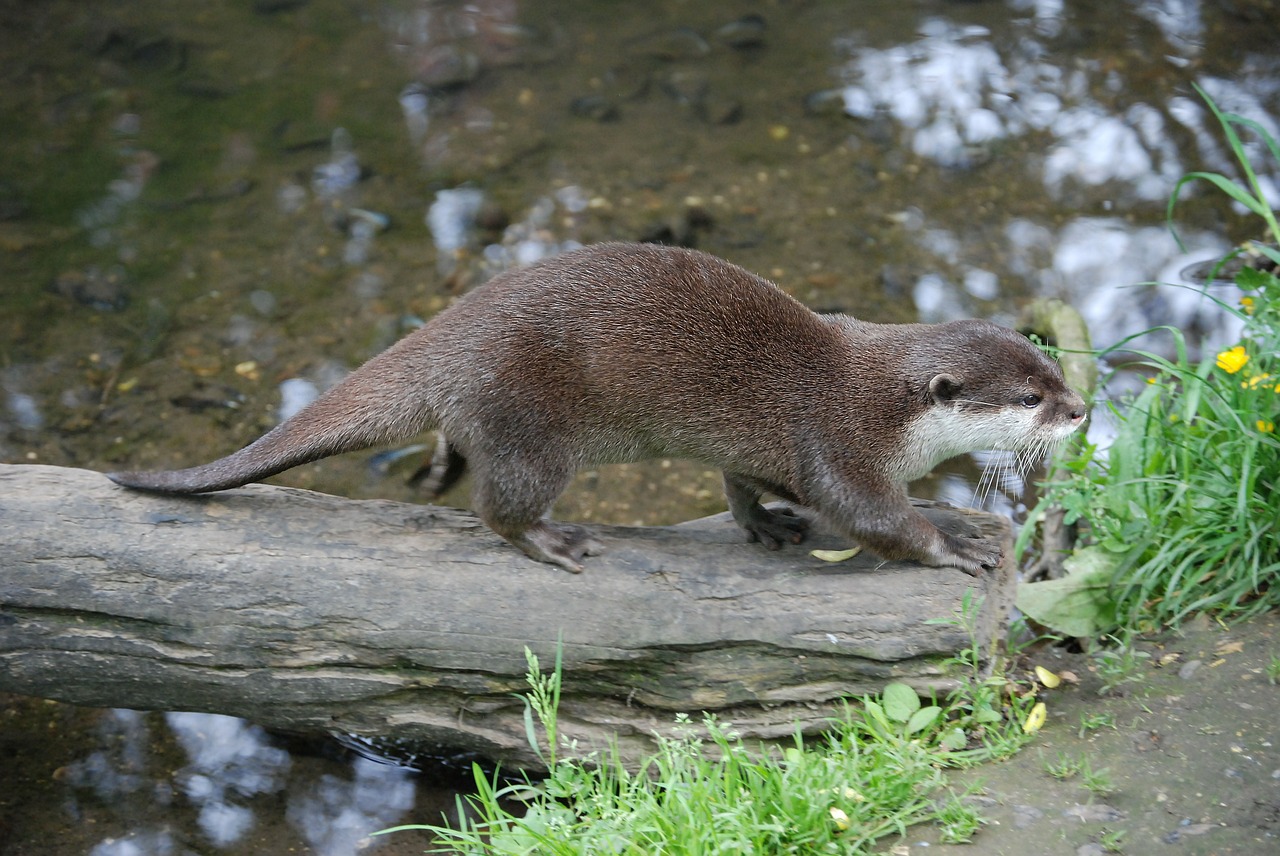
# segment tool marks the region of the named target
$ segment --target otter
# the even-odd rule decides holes
[[[580,573],[582,559],[601,550],[583,528],[544,517],[579,468],[658,457],[690,458],[721,469],[730,512],[751,538],[772,549],[802,540],[808,523],[798,514],[761,505],[765,493],[809,509],[885,559],[958,567],[972,576],[1001,562],[1001,549],[990,541],[944,534],[910,504],[905,485],[957,454],[989,449],[1045,451],[1065,440],[1086,418],[1083,398],[1067,387],[1059,366],[1022,335],[987,321],[965,320],[939,324],[876,324],[840,314],[817,315],[769,281],[704,252],[649,244],[603,243],[560,255],[493,278],[369,361],[301,411],[243,449],[209,464],[173,471],[110,473],[117,484],[159,493],[192,494],[234,488],[320,458],[400,440],[434,428],[442,435],[431,480],[437,496],[471,470],[474,510],[491,529],[532,558]]]

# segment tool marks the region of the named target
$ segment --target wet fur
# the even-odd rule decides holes
[[[693,458],[723,470],[731,512],[753,537],[772,547],[804,537],[800,519],[764,509],[758,499],[767,492],[815,510],[882,557],[958,567],[972,573],[1000,562],[994,544],[942,534],[909,504],[904,486],[950,456],[980,449],[1042,448],[1067,436],[1084,418],[1083,400],[1066,387],[1059,368],[1021,335],[984,321],[961,321],[940,325],[878,325],[839,315],[820,316],[748,271],[702,252],[645,245],[603,243],[498,276],[356,371],[312,404],[243,450],[211,463],[180,471],[111,473],[121,485],[157,492],[196,493],[232,488],[323,457],[399,440],[436,428],[447,440],[432,486],[441,491],[468,469],[473,477],[473,508],[491,528],[532,557],[578,572],[580,559],[600,549],[580,528],[544,520],[545,513],[581,467],[659,457]],[[1022,403],[1031,393],[1044,399],[1034,408]]]

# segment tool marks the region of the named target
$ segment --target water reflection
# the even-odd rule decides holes
[[[365,755],[352,757],[341,772],[329,768],[317,773],[315,759],[309,759],[300,772],[292,757],[259,727],[233,717],[199,713],[167,713],[161,717],[129,710],[103,711],[96,728],[98,747],[66,767],[65,780],[75,792],[90,793],[98,802],[123,808],[128,799],[177,811],[173,818],[181,817],[184,805],[195,810],[195,830],[181,832],[181,823],[150,823],[148,809],[129,810],[126,830],[96,843],[89,852],[94,856],[158,856],[201,849],[195,841],[227,851],[240,849],[259,825],[259,813],[275,816],[279,795],[286,795],[285,818],[296,837],[321,856],[345,856],[388,842],[370,837],[371,832],[396,824],[416,805],[418,788],[414,772],[397,765],[376,762]],[[185,760],[170,772],[162,747],[172,736]],[[66,805],[72,815],[81,815],[84,809],[75,796]]]
[[[1168,324],[1187,332],[1194,349],[1210,350],[1235,339],[1241,326],[1237,318],[1222,308],[1220,301],[1232,305],[1239,295],[1233,285],[1217,285],[1208,290],[1183,278],[1182,271],[1196,262],[1221,257],[1230,247],[1223,237],[1198,231],[1183,232],[1184,251],[1164,226],[1139,226],[1118,217],[1077,217],[1056,230],[1022,218],[1013,218],[1004,226],[1008,272],[1033,285],[1038,294],[1059,297],[1081,310],[1096,345],[1111,345],[1148,328]],[[1002,293],[997,274],[959,261],[981,253],[963,237],[947,230],[922,228],[922,242],[950,272],[934,271],[918,277],[912,295],[923,321],[940,321],[982,314],[1015,325],[1017,314],[999,301]],[[1135,341],[1135,346],[1164,350],[1170,341],[1154,336]]]
[[[343,856],[366,848],[379,839],[369,839],[370,832],[391,826],[415,806],[415,785],[409,770],[358,756],[353,765],[351,781],[328,774],[290,796],[286,817],[319,856]]]
[[[1060,197],[1074,185],[1105,188],[1110,195],[1124,191],[1136,201],[1162,202],[1188,168],[1169,126],[1169,117],[1194,132],[1201,162],[1230,174],[1235,166],[1209,131],[1214,124],[1203,104],[1171,93],[1166,104],[1128,103],[1129,85],[1122,72],[1098,59],[1064,57],[1052,40],[1060,28],[1045,23],[1060,20],[1061,3],[1010,3],[1016,11],[1031,11],[1033,25],[997,46],[988,28],[936,18],[923,22],[916,41],[884,48],[862,46],[855,35],[836,42],[850,57],[837,71],[847,84],[841,92],[846,113],[863,121],[890,119],[914,153],[945,166],[962,167],[985,161],[998,141],[1043,131],[1052,138],[1039,175],[1047,191]],[[1276,95],[1275,58],[1257,58],[1238,79],[1205,76],[1198,82],[1223,109],[1254,117],[1274,136],[1276,128],[1261,98]],[[1171,48],[1184,55],[1196,52],[1200,30],[1199,3],[1174,1],[1140,4],[1137,11],[1161,25]],[[1274,205],[1279,200],[1273,176],[1263,176],[1263,186]],[[1248,143],[1256,163],[1266,159],[1257,140]]]
[[[89,852],[89,856],[168,856],[194,854],[192,850],[181,846],[172,834],[167,831],[159,830],[132,834],[124,838],[117,838],[105,840],[94,846]]]
[[[235,718],[210,713],[166,713],[165,720],[188,755],[189,764],[175,774],[175,781],[189,801],[199,808],[198,823],[206,838],[217,846],[226,847],[241,839],[253,824],[253,811],[240,801],[262,794],[276,793],[283,788],[290,765],[289,756],[284,750],[271,746],[263,730]]]
[[[109,801],[138,791],[148,782],[146,775],[150,761],[148,748],[150,736],[143,713],[127,710],[110,710],[100,719],[96,730],[99,743],[102,747],[68,766],[66,780],[75,787],[92,790],[100,800]],[[171,795],[165,788],[160,795],[166,802]]]
[[[1162,111],[1140,102],[1118,114],[1089,95],[1098,84],[1114,93],[1124,84],[1111,73],[1104,72],[1098,63],[1063,64],[1037,36],[1054,35],[1055,28],[1042,25],[1057,18],[1037,7],[1034,21],[1040,25],[997,48],[988,29],[934,18],[922,24],[918,41],[877,49],[844,42],[851,57],[840,71],[848,84],[842,92],[847,114],[868,121],[885,114],[898,124],[913,153],[948,167],[966,166],[987,160],[996,141],[1042,131],[1055,140],[1044,160],[1042,180],[1048,191],[1059,196],[1072,181],[1091,186],[1126,186],[1138,200],[1162,200],[1184,170],[1174,143],[1168,138]]]

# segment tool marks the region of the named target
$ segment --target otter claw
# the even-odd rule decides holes
[[[950,555],[944,563],[956,566],[969,575],[976,577],[983,571],[990,571],[1000,566],[1003,560],[1003,552],[997,544],[982,538],[957,538],[951,535],[947,542]]]
[[[806,538],[808,530],[808,521],[789,509],[770,510],[760,507],[751,520],[744,527],[751,541],[757,541],[770,551],[776,551],[785,543],[799,544]]]

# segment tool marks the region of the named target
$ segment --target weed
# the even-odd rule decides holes
[[[1080,770],[1081,785],[1090,792],[1091,797],[1103,797],[1114,792],[1114,788],[1108,768],[1093,769],[1087,758],[1082,758]]]
[[[1052,777],[1059,780],[1067,780],[1079,774],[1083,768],[1084,764],[1083,756],[1077,757],[1072,757],[1063,752],[1059,752],[1054,762],[1045,762],[1045,772]]]
[[[1094,714],[1082,713],[1080,717],[1080,726],[1078,732],[1079,738],[1084,738],[1088,733],[1105,728],[1116,729],[1116,723],[1114,715],[1109,713],[1098,713]]]
[[[1280,683],[1280,655],[1272,655],[1266,668],[1266,672],[1269,682],[1273,685]]]
[[[960,683],[947,700],[945,721],[947,725],[939,739],[951,748],[960,736],[981,743],[980,747],[958,752],[951,757],[951,763],[958,764],[1007,757],[1015,752],[1028,741],[1035,728],[1009,727],[1027,723],[1036,703],[1034,686],[1020,685],[1007,678],[1006,671],[1012,656],[1002,652],[998,640],[992,638],[987,648],[991,658],[990,663],[983,664],[982,649],[977,637],[977,622],[981,601],[966,592],[958,609],[950,617],[930,619],[925,623],[955,626],[964,630],[969,640],[969,645],[944,662],[944,666],[957,670]]]
[[[1099,836],[1098,843],[1107,853],[1122,853],[1124,848],[1124,840],[1127,835],[1127,831],[1116,829],[1110,829],[1104,827]]]
[[[1099,691],[1103,694],[1115,693],[1127,684],[1140,683],[1144,678],[1141,668],[1143,661],[1151,659],[1149,653],[1138,650],[1135,646],[1132,634],[1123,632],[1117,635],[1111,635],[1104,638],[1103,645],[1097,647],[1093,655],[1096,670],[1103,683]]]
[[[1109,404],[1118,429],[1107,453],[1085,442],[1052,473],[1043,502],[1064,508],[1068,524],[1086,524],[1091,544],[1076,550],[1067,578],[1021,587],[1018,606],[1042,623],[1075,636],[1092,636],[1119,626],[1141,631],[1175,624],[1200,611],[1245,618],[1280,606],[1280,587],[1272,583],[1280,568],[1274,534],[1280,527],[1280,506],[1271,499],[1280,487],[1280,441],[1275,433],[1280,376],[1280,279],[1266,267],[1280,264],[1280,248],[1254,243],[1237,254],[1253,253],[1263,264],[1243,267],[1234,280],[1245,296],[1237,306],[1212,298],[1243,323],[1240,341],[1215,356],[1193,361],[1181,329],[1159,328],[1172,341],[1173,357],[1128,349],[1128,338],[1103,354],[1127,352],[1148,375],[1148,385],[1124,407]],[[1167,208],[1172,218],[1178,191],[1189,182],[1206,180],[1261,218],[1272,240],[1280,241],[1280,229],[1240,138],[1240,129],[1256,135],[1280,165],[1280,146],[1257,122],[1220,110],[1205,96],[1241,166],[1243,183],[1214,173],[1194,172],[1180,180]],[[1110,657],[1118,669],[1127,665]]]
[[[981,827],[983,822],[977,810],[970,804],[954,796],[938,810],[937,822],[940,828],[940,837],[943,842],[955,844],[971,842],[974,836]]]

